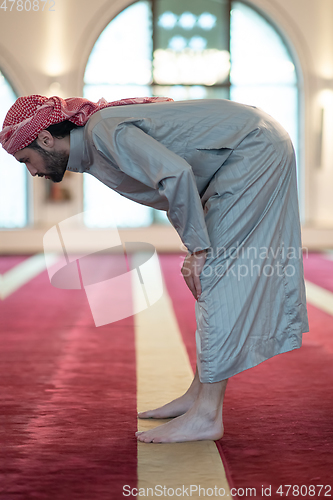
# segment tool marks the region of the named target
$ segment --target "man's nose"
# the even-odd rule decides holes
[[[36,176],[37,172],[38,172],[36,168],[35,168],[30,165],[28,166],[27,164],[27,168],[30,173],[32,176]]]

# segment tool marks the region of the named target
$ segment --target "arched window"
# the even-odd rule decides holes
[[[26,167],[18,162],[10,155],[8,155],[0,146],[0,228],[17,228],[24,227],[27,223],[27,182]],[[16,98],[14,91],[2,73],[0,71],[0,117],[1,129],[6,114],[11,105],[15,102]]]
[[[297,151],[298,139],[298,89],[295,65],[286,45],[277,30],[258,12],[241,1],[217,0],[148,0],[134,2],[111,21],[99,37],[91,53],[86,69],[84,80],[84,96],[94,101],[101,97],[112,100],[128,97],[160,95],[171,97],[176,100],[214,98],[225,98],[260,107],[276,118],[288,130]],[[115,224],[127,226],[148,225],[155,221],[167,220],[163,213],[127,200],[100,183],[90,175],[84,177],[84,202],[85,210],[96,207],[99,199],[109,204],[111,210],[103,210],[99,224],[105,226]],[[86,218],[87,225],[95,225],[95,222]]]
[[[247,104],[258,106],[277,119],[290,135],[296,150],[298,149],[298,87],[297,76],[294,62],[285,44],[276,30],[270,23],[254,10],[241,2],[235,1],[232,5],[230,31],[231,75],[230,99]]]

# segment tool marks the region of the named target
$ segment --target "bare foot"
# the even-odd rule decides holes
[[[157,419],[161,419],[177,417],[186,413],[193,405],[198,396],[201,384],[198,376],[198,372],[196,371],[195,375],[190,387],[184,395],[159,408],[138,413],[138,418],[143,419],[147,419],[152,418]]]
[[[138,418],[143,419],[155,418],[156,419],[163,419],[168,418],[177,417],[184,414],[191,408],[194,403],[196,398],[187,393],[184,394],[184,395],[170,402],[163,406],[156,409],[138,413]]]
[[[223,435],[222,409],[213,411],[204,410],[200,409],[196,403],[188,412],[169,422],[156,428],[143,432],[136,432],[137,439],[142,442],[149,443],[166,443],[192,441],[205,440],[219,440]]]
[[[205,440],[219,440],[223,435],[223,429],[222,412],[224,396],[227,383],[227,379],[214,383],[200,383],[197,398],[189,410],[182,415],[167,423],[156,428],[141,432],[136,432],[137,439],[142,442],[149,443],[166,443],[190,441]],[[189,392],[195,383],[195,379],[190,386]]]

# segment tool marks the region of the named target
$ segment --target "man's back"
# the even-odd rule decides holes
[[[93,130],[100,121],[108,120],[110,126],[116,123],[115,118],[120,124],[122,118],[128,122],[134,122],[130,118],[134,118],[136,126],[177,154],[183,156],[184,150],[194,147],[200,149],[209,148],[226,148],[235,149],[242,140],[255,129],[259,127],[272,128],[270,124],[274,121],[274,130],[276,134],[276,122],[268,115],[258,108],[226,100],[210,100],[199,100],[142,104],[105,108],[92,115],[86,126],[87,132]],[[285,131],[279,126],[281,135],[286,135]]]

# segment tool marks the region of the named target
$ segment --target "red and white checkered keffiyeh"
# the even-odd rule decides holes
[[[53,124],[68,120],[79,126],[84,126],[92,114],[99,110],[107,107],[134,104],[142,104],[154,102],[172,101],[172,99],[163,97],[153,97],[131,98],[108,102],[103,98],[96,103],[83,98],[78,97],[63,99],[59,97],[55,96],[49,98],[41,95],[31,95],[18,98],[14,104],[9,110],[5,118],[0,136],[0,142],[2,146],[9,154],[13,154],[31,144],[37,137],[40,132]]]

